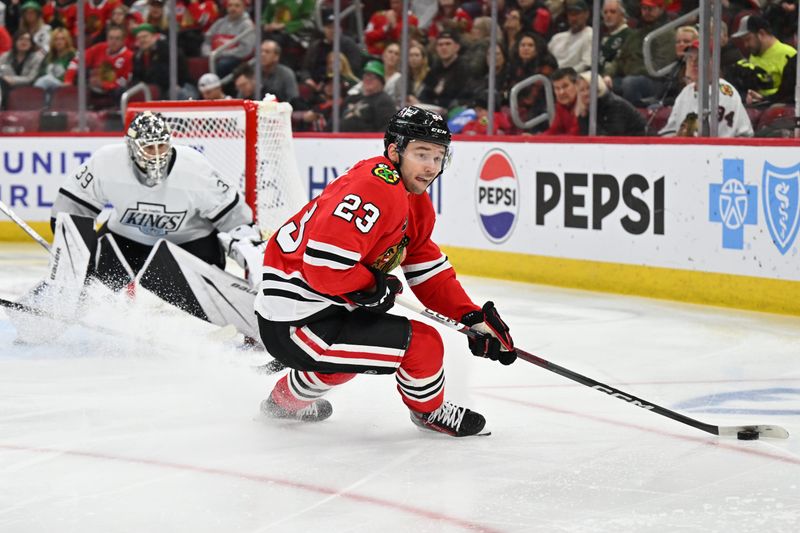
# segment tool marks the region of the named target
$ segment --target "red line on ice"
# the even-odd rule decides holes
[[[172,462],[154,459],[127,457],[95,452],[57,449],[53,448],[0,444],[0,449],[38,453],[57,454],[118,462],[151,466],[233,478],[239,478],[258,483],[274,484],[329,496],[336,496],[362,503],[383,507],[413,515],[443,522],[470,530],[492,533],[499,533],[498,531],[481,524],[465,520],[434,511],[403,504],[370,496],[354,493],[341,493],[336,489],[258,474],[254,474]]]

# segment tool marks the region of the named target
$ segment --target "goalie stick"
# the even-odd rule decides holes
[[[23,220],[6,204],[0,199],[0,210],[5,214],[32,238],[50,253],[51,251],[51,245]]]
[[[719,426],[699,421],[632,395],[611,386],[582,375],[516,347],[517,356],[521,359],[589,387],[636,406],[701,430],[714,435],[739,438],[745,440],[740,434],[751,435],[756,434],[764,437],[786,439],[789,435],[788,431],[782,427],[775,425]],[[399,295],[396,299],[396,303],[436,322],[474,338],[484,335],[459,322],[426,308],[421,304]]]

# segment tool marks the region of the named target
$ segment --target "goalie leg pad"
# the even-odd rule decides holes
[[[123,254],[113,234],[108,233],[101,236],[98,240],[98,244],[97,253],[95,259],[95,277],[114,291],[118,291],[123,289],[129,285],[134,279],[135,275],[127,260]]]

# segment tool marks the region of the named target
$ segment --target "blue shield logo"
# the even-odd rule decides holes
[[[763,204],[767,225],[774,243],[781,254],[785,254],[795,241],[800,223],[800,163],[792,167],[782,168],[764,162],[762,192]]]

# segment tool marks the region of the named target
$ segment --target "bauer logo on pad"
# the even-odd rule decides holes
[[[481,227],[485,235],[491,242],[501,243],[508,239],[513,231],[516,221],[519,217],[519,181],[510,157],[503,150],[495,149],[487,153],[479,167],[476,194],[476,205]]]

